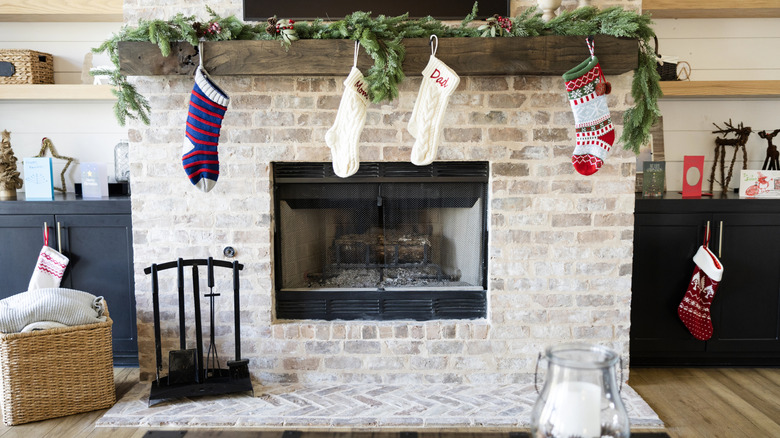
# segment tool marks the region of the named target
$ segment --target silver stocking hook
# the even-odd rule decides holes
[[[210,77],[207,71],[204,66],[203,57],[204,45],[203,41],[199,41],[198,46],[199,64],[197,68],[195,70],[200,69],[205,77],[209,78]]]
[[[438,48],[438,37],[434,34],[432,34],[429,39],[429,44],[431,47],[431,56],[435,56],[436,53]]]
[[[356,39],[355,44],[354,53],[353,66],[354,67],[358,66],[357,65],[358,56],[360,43]]]

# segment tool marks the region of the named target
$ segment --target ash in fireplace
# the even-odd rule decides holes
[[[358,288],[373,288],[379,283],[380,277],[379,271],[375,269],[342,269],[337,275],[325,278],[311,285],[314,287],[341,288],[347,287]]]
[[[469,286],[469,284],[459,281],[459,275],[441,275],[436,266],[430,266],[407,268],[384,268],[384,276],[380,280],[380,269],[356,268],[347,268],[337,270],[335,275],[324,277],[320,280],[310,283],[309,287],[314,288],[374,288],[397,287],[438,287]]]

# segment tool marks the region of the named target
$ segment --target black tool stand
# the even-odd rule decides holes
[[[249,359],[241,359],[240,344],[239,271],[243,269],[243,264],[210,259],[180,260],[153,265],[144,269],[145,274],[151,274],[152,278],[156,367],[157,379],[152,382],[149,400],[149,406],[168,399],[196,396],[213,395],[253,391],[248,365]],[[220,295],[213,292],[215,267],[232,268],[233,282],[235,351],[235,359],[227,361],[228,368],[220,368],[214,344],[214,298]],[[162,368],[162,358],[158,272],[176,267],[178,278],[178,293],[180,350],[169,351],[169,372],[167,376],[161,376]],[[198,266],[206,266],[208,270],[208,286],[211,293],[204,295],[210,299],[210,341],[208,355],[204,363],[204,356]],[[184,267],[192,267],[193,300],[195,321],[196,344],[195,349],[186,349],[185,299],[184,294]],[[212,348],[215,353],[211,362]]]

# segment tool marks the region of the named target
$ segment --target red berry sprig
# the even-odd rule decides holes
[[[221,26],[216,22],[212,22],[208,27],[205,32],[206,34],[211,35],[217,34],[221,32]]]
[[[294,29],[294,25],[295,21],[291,19],[287,21],[287,25],[284,25],[281,21],[276,23],[276,30],[277,34],[286,29],[290,30]]]
[[[219,34],[222,30],[220,24],[217,22],[208,23],[208,25],[206,28],[201,22],[194,22],[192,26],[196,32],[197,37],[200,38],[206,36],[210,36]]]
[[[507,31],[507,32],[511,32],[512,27],[512,23],[510,19],[499,15],[495,15],[496,20],[500,27],[501,27]]]

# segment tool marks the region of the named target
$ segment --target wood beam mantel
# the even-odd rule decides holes
[[[560,75],[584,60],[588,53],[583,36],[543,36],[508,38],[440,38],[436,56],[460,75]],[[286,50],[276,41],[233,41],[207,42],[203,44],[203,57],[206,70],[213,75],[278,75],[331,76],[346,75],[353,61],[354,42],[350,40],[299,40]],[[168,75],[192,75],[198,62],[197,49],[188,43],[173,44],[171,57],[163,57],[155,44],[142,42],[119,42],[120,73],[129,76]],[[597,55],[606,74],[620,74],[636,69],[638,64],[638,40],[599,35],[596,39]],[[407,51],[403,67],[405,73],[414,74],[422,71],[431,54],[427,38],[413,38],[402,41]],[[372,59],[361,49],[358,66],[364,73],[372,64]]]

